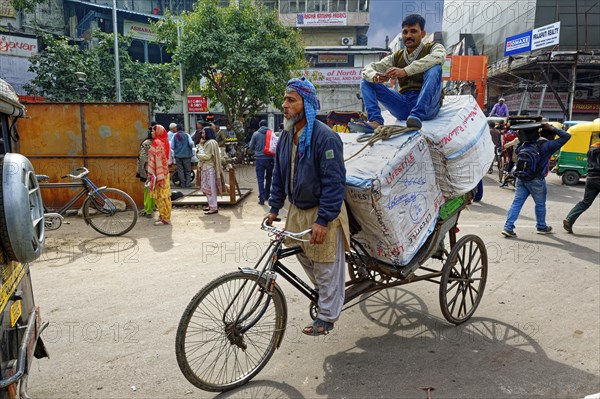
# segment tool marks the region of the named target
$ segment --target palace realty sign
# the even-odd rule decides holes
[[[559,43],[560,29],[560,21],[555,23],[524,32],[507,38],[505,42],[505,47],[504,56],[509,56],[515,54],[555,45]]]

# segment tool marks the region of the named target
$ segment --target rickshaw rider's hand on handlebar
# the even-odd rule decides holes
[[[328,230],[327,227],[321,225],[317,223],[312,224],[312,229],[310,243],[313,244],[321,244],[323,243]]]
[[[278,214],[270,213],[269,212],[265,218],[267,226],[272,226],[273,221],[277,221],[280,220],[278,216]]]

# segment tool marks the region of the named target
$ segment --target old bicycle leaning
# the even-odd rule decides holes
[[[285,296],[276,279],[281,276],[310,300],[310,317],[317,318],[318,293],[289,269],[281,261],[300,252],[300,247],[284,247],[284,239],[305,240],[310,230],[295,233],[273,226],[267,226],[264,221],[261,227],[274,237],[254,268],[241,268],[237,271],[221,276],[208,284],[195,295],[183,313],[176,334],[176,357],[182,373],[196,387],[209,391],[226,391],[240,386],[251,380],[264,367],[283,340],[287,321],[287,308]],[[439,300],[443,316],[453,324],[463,323],[471,317],[480,303],[487,277],[488,263],[486,247],[480,237],[468,234],[457,240],[459,214],[471,200],[472,192],[445,203],[434,229],[411,262],[404,266],[398,266],[375,259],[368,254],[359,242],[351,238],[351,249],[345,254],[350,279],[346,282],[345,303],[360,301],[380,290],[422,280],[439,284]],[[441,255],[441,265],[434,267],[425,264],[436,252],[447,235],[451,250]],[[351,232],[356,233],[360,226],[351,224]]]
[[[62,225],[66,212],[74,206],[77,202],[86,197],[81,208],[85,222],[98,232],[108,236],[119,236],[127,233],[135,226],[138,216],[137,206],[131,197],[125,192],[115,188],[110,188],[105,186],[99,187],[94,184],[88,176],[90,171],[83,166],[75,170],[81,173],[77,175],[69,174],[61,177],[62,179],[71,178],[75,182],[67,183],[47,183],[48,175],[37,175],[40,188],[50,189],[55,188],[81,188],[70,201],[55,212],[44,212],[45,229],[50,230],[56,230]]]

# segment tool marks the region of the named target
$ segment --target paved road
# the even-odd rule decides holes
[[[31,268],[36,301],[41,306],[43,318],[51,323],[43,336],[52,358],[34,361],[29,386],[33,398],[426,398],[420,387],[433,387],[432,398],[569,397],[578,398],[600,391],[600,230],[600,201],[576,224],[574,236],[562,231],[561,222],[568,211],[583,196],[583,183],[576,187],[563,186],[554,174],[549,179],[548,220],[557,234],[543,236],[535,234],[533,204],[528,202],[517,224],[518,239],[505,239],[499,235],[514,191],[498,188],[493,179],[487,176],[483,202],[473,205],[460,216],[460,235],[471,233],[479,235],[487,245],[491,267],[483,300],[472,320],[456,328],[444,321],[438,304],[438,285],[422,282],[383,291],[343,313],[333,332],[325,338],[304,337],[299,330],[308,322],[308,302],[284,282],[289,314],[287,334],[283,343],[264,370],[246,387],[221,395],[200,391],[187,382],[177,367],[174,350],[175,332],[181,313],[193,295],[211,279],[255,260],[268,238],[257,226],[267,208],[258,205],[254,194],[235,208],[223,208],[218,215],[205,216],[197,209],[175,209],[172,227],[156,227],[144,218],[127,237],[111,238],[100,236],[77,219],[48,235],[46,252]],[[251,169],[242,174],[242,186],[254,185]],[[295,261],[291,269],[303,273]]]

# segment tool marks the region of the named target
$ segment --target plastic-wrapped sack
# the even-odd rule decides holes
[[[420,132],[426,138],[430,148],[433,165],[439,186],[446,198],[452,198],[466,193],[473,189],[486,174],[494,158],[494,146],[492,142],[486,117],[473,97],[469,95],[446,96],[438,116],[432,120],[423,122],[423,126]],[[385,110],[383,114],[385,125],[404,125]]]
[[[371,256],[385,262],[400,266],[407,265],[435,227],[440,206],[444,200],[435,178],[428,146],[424,138],[416,131],[384,141],[380,141],[366,148],[355,157],[346,161],[346,201],[349,209],[360,226],[362,231],[352,236],[364,246]],[[344,144],[344,155],[346,159],[357,153],[364,147],[364,143],[355,142],[359,134],[344,134],[340,136]]]

